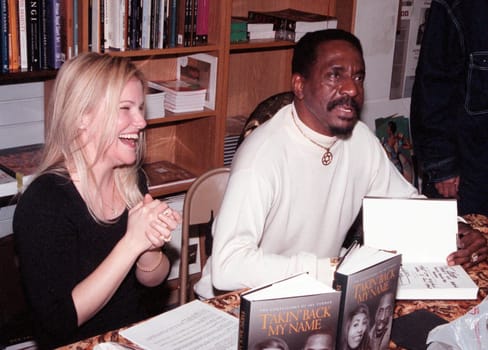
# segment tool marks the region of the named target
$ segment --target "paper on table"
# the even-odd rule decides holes
[[[191,302],[159,315],[120,332],[121,335],[144,349],[159,350],[219,350],[236,349],[238,342],[238,332],[239,326],[238,319],[216,308],[198,300]]]

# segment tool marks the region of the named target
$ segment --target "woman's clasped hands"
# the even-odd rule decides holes
[[[140,246],[141,251],[162,247],[165,243],[170,241],[172,237],[172,232],[182,221],[180,213],[170,208],[166,202],[154,199],[147,193],[143,200],[129,211],[128,225],[126,234],[129,238],[134,240],[134,244]]]

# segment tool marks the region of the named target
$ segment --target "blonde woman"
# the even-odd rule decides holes
[[[23,281],[28,301],[33,311],[37,340],[41,348],[53,348],[143,319],[159,310],[144,308],[152,301],[144,300],[147,287],[159,285],[167,276],[170,262],[160,249],[171,237],[171,233],[181,220],[181,216],[162,201],[153,199],[147,192],[146,181],[139,169],[144,150],[144,97],[145,81],[140,71],[127,59],[87,52],[63,64],[57,76],[50,104],[43,159],[35,178],[20,197],[14,217],[14,229]]]

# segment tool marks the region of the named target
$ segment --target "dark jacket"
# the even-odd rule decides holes
[[[432,0],[431,7],[422,43],[411,102],[411,126],[414,149],[421,168],[430,182],[439,182],[459,175],[461,180],[459,190],[459,214],[476,213],[488,214],[488,0]]]

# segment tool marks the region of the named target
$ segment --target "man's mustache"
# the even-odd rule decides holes
[[[344,106],[351,107],[356,113],[359,117],[360,109],[360,107],[358,103],[353,99],[349,96],[344,96],[337,99],[330,101],[327,105],[327,110],[330,111],[334,109],[335,107],[340,106]]]

